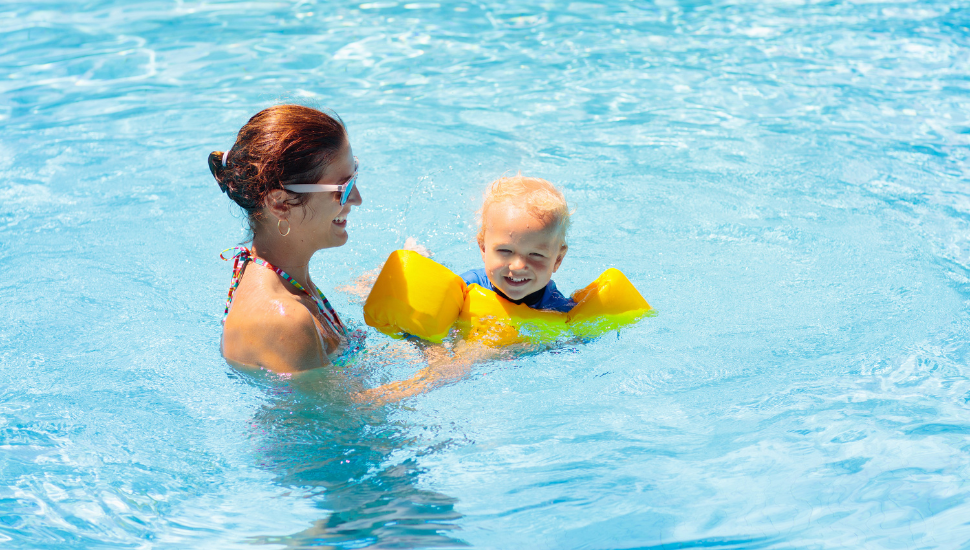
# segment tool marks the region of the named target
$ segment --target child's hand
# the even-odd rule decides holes
[[[352,303],[362,303],[368,296],[380,272],[380,267],[364,273],[351,283],[345,285],[337,286],[335,290],[353,295]]]
[[[431,258],[432,254],[426,247],[418,243],[414,237],[407,237],[404,246],[404,250],[414,251],[427,258]]]
[[[349,293],[355,298],[350,301],[356,303],[361,303],[366,300],[383,266],[383,263],[375,269],[365,272],[351,283],[336,287],[337,291]],[[427,248],[417,242],[414,237],[408,237],[404,244],[404,249],[416,252],[425,257],[430,258],[432,254]]]

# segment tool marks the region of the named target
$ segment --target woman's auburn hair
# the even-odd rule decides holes
[[[556,227],[562,244],[566,243],[566,233],[570,224],[570,213],[564,194],[551,183],[544,179],[519,175],[508,177],[502,177],[489,184],[484,197],[482,207],[478,212],[479,224],[477,239],[480,248],[484,249],[484,238],[489,208],[504,203],[513,203],[541,222],[547,227],[552,226]]]
[[[208,158],[209,168],[221,190],[247,213],[251,229],[255,230],[267,194],[286,185],[316,183],[335,156],[348,141],[344,122],[334,113],[328,114],[316,109],[299,105],[286,104],[274,106],[258,112],[240,130],[233,146],[227,152],[213,151]],[[308,200],[308,195],[289,192],[292,197],[291,204],[302,205]]]

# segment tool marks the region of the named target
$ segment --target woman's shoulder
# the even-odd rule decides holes
[[[300,298],[289,293],[266,291],[260,292],[260,288],[250,288],[248,292],[239,292],[224,326],[223,337],[223,356],[230,362],[234,364],[265,368],[277,372],[291,372],[311,369],[324,365],[328,360],[319,335],[317,323],[313,315]]]

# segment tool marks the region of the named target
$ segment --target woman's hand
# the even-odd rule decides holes
[[[465,378],[474,364],[504,355],[505,351],[487,347],[481,344],[459,341],[451,351],[442,345],[428,346],[424,351],[428,366],[422,369],[409,379],[390,383],[358,393],[356,397],[358,401],[380,405],[401,400]]]

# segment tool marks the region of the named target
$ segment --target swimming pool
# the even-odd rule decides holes
[[[6,1],[0,9],[0,287],[0,546],[7,548],[433,548],[966,548],[970,541],[970,347],[967,343],[970,278],[970,7],[958,0],[884,1],[344,2]],[[219,320],[231,272],[217,254],[244,239],[243,223],[207,173],[206,154],[226,148],[249,115],[280,100],[335,108],[349,125],[365,204],[351,214],[349,245],[316,255],[311,269],[340,313],[361,323],[360,304],[337,288],[377,265],[412,235],[455,271],[478,266],[473,217],[484,184],[503,173],[521,171],[560,183],[575,209],[569,254],[555,279],[562,290],[580,288],[610,265],[622,269],[660,313],[613,338],[479,365],[469,378],[394,406],[364,410],[345,399],[348,386],[403,378],[420,367],[419,354],[372,332],[365,358],[345,371],[289,379],[235,373],[218,356]]]

